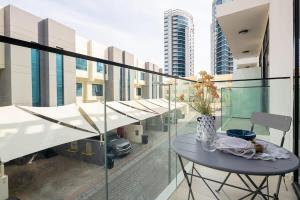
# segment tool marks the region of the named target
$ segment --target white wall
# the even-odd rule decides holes
[[[142,125],[127,125],[129,126],[125,126],[124,129],[125,133],[125,137],[129,140],[135,143],[142,143],[143,127]],[[138,135],[136,135],[136,132],[138,132]]]
[[[269,77],[274,77],[293,76],[293,7],[293,0],[270,0],[269,21],[270,40],[269,47],[269,52],[270,72]],[[270,113],[286,115],[293,116],[293,107],[292,109],[293,102],[292,97],[293,91],[292,84],[292,80],[271,80],[270,83],[269,97],[270,101],[269,110]],[[292,149],[292,130],[287,135],[287,139],[285,142],[285,146],[290,149]],[[279,143],[280,138],[277,131],[272,131],[270,138],[272,142]]]
[[[75,37],[76,43],[75,45],[76,49],[76,53],[87,55],[88,55],[88,39],[84,38],[80,36],[76,35]],[[78,70],[76,69],[76,77],[79,78],[86,78],[87,80],[88,76],[88,70],[86,71],[82,70]],[[74,66],[76,67],[76,65]]]
[[[1,71],[0,82],[2,82],[0,92],[5,96],[1,96],[1,100],[6,104],[17,104],[31,106],[32,104],[31,63],[31,49],[12,45],[5,45],[5,56],[6,68]],[[28,41],[38,42],[38,23],[41,19],[27,12],[17,8],[13,6],[6,6],[4,9],[4,21],[1,20],[4,25],[4,34],[7,36],[23,40]],[[22,22],[26,21],[26,23]],[[3,17],[3,11],[2,14]]]

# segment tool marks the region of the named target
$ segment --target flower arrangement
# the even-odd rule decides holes
[[[206,72],[204,71],[200,71],[199,73],[199,77],[197,81],[193,86],[194,90],[194,95],[192,99],[192,107],[197,111],[203,115],[212,115],[213,111],[212,104],[213,103],[219,98],[219,96],[217,92],[217,88],[212,81],[213,77]]]

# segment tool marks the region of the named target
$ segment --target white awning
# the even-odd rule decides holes
[[[5,107],[0,107],[0,160],[4,163],[17,158],[33,153],[52,147],[66,143],[94,136],[98,134],[89,132],[83,131],[58,124],[41,118],[20,109],[14,106],[7,106]],[[92,131],[91,127],[83,125],[81,126]],[[69,110],[70,112],[74,114],[74,111]]]
[[[164,113],[168,112],[168,108],[167,108],[157,105],[157,103],[152,103],[147,100],[137,100],[137,102],[152,110],[153,110],[158,113],[160,114],[164,114]]]
[[[187,106],[187,104],[183,102],[178,102],[177,100],[176,105],[177,110],[179,108],[183,108],[181,107]],[[168,100],[162,98],[160,99],[155,99],[158,101],[164,103],[168,105]],[[170,102],[172,103],[170,104],[175,106],[175,102]]]
[[[104,134],[104,104],[103,104],[99,102],[95,102],[93,103],[82,103],[78,106],[82,108],[82,109],[88,116],[96,125],[102,134],[103,132]],[[107,131],[108,131],[124,126],[134,123],[138,122],[139,121],[129,117],[128,117],[111,109],[107,107],[106,109],[107,115]]]
[[[149,101],[155,104],[165,108],[168,109],[169,109],[169,103],[158,99],[146,99]],[[170,104],[170,108],[171,110],[175,109],[175,105],[172,101]]]
[[[141,104],[136,101],[122,101],[120,102],[129,106],[131,106],[138,109],[147,111],[148,112],[153,112],[154,114],[158,114],[157,112],[148,108]]]
[[[19,107],[34,113],[56,120],[60,122],[63,122],[67,124],[93,132],[96,132],[96,130],[92,128],[90,124],[83,118],[79,111],[79,109],[77,105],[73,104],[68,105],[56,107],[37,107],[19,106]]]
[[[140,120],[144,120],[148,118],[154,117],[154,116],[158,115],[158,114],[151,112],[144,112],[146,111],[136,109],[125,105],[115,101],[111,101],[113,102],[107,102],[107,105],[118,111],[123,113],[136,119]]]

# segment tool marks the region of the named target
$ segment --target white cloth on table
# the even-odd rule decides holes
[[[240,138],[232,137],[225,135],[218,135],[218,137],[216,140],[216,148],[226,153],[230,153],[231,154],[249,159],[273,160],[280,159],[288,159],[290,156],[288,151],[275,145],[261,140],[257,140],[256,143],[262,145],[263,147],[263,152],[261,153],[256,153],[255,145],[250,141],[245,140]]]

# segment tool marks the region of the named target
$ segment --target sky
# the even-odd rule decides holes
[[[195,72],[202,70],[210,71],[210,38],[211,8],[212,0],[0,0],[0,6],[11,4],[34,14],[42,18],[51,18],[64,24],[76,30],[76,33],[86,38],[94,40],[106,46],[114,46],[132,53],[141,60],[151,62],[163,67],[164,57],[164,23],[163,25],[164,11],[171,9],[181,9],[189,12],[194,18],[195,37],[194,41],[195,51]]]

